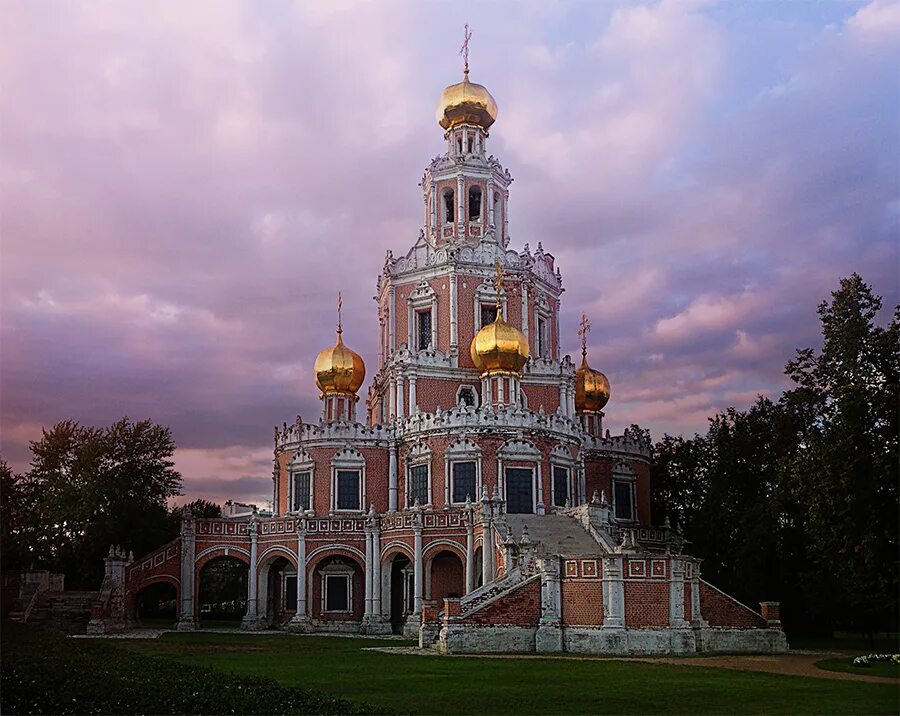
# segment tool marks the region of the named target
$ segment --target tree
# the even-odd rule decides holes
[[[787,364],[786,372],[798,386],[792,401],[805,404],[812,418],[809,429],[798,446],[791,474],[790,490],[802,507],[812,552],[819,571],[835,589],[831,595],[851,626],[867,631],[884,626],[888,613],[895,622],[898,587],[898,406],[900,402],[900,323],[897,312],[887,329],[874,324],[882,302],[856,273],[841,281],[830,302],[823,302],[818,308],[823,330],[823,347],[817,355],[811,348],[798,350],[796,358]]]
[[[20,530],[27,548],[25,560],[66,574],[68,586],[97,587],[103,574],[103,558],[111,544],[120,544],[140,555],[177,536],[177,523],[170,519],[166,500],[180,493],[181,477],[171,460],[175,447],[169,429],[146,420],[135,423],[124,417],[105,430],[82,426],[72,421],[64,421],[42,431],[42,439],[31,442],[32,460],[30,469],[23,478],[21,494],[16,496],[21,506]]]

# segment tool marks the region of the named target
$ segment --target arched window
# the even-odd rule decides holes
[[[455,209],[454,192],[452,189],[448,189],[443,192],[444,208],[444,219],[445,223],[451,223],[455,220],[454,213]]]
[[[482,191],[480,186],[470,186],[468,194],[468,212],[470,221],[477,221],[481,219],[482,203]]]

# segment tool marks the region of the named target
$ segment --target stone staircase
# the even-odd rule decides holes
[[[539,515],[525,514],[504,514],[508,531],[515,542],[521,546],[524,533],[527,527],[527,537],[532,544],[536,554],[542,557],[550,557],[554,556],[571,557],[580,556],[589,557],[607,555],[607,550],[592,537],[576,519],[562,514]]]
[[[94,591],[70,591],[56,592],[48,591],[39,595],[37,603],[31,613],[28,622],[49,629],[69,634],[82,634],[86,632],[88,623],[91,617],[91,608],[93,604],[99,597],[99,593]]]

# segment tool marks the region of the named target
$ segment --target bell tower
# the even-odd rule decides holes
[[[489,129],[496,119],[498,110],[496,101],[484,86],[469,81],[468,51],[471,34],[466,25],[464,42],[460,52],[464,59],[464,81],[445,88],[437,106],[436,118],[444,133],[447,149],[444,155],[435,159],[427,169],[421,183],[425,208],[425,235],[432,248],[466,242],[478,242],[483,238],[498,243],[505,248],[508,242],[507,219],[508,187],[512,179],[493,156],[487,156],[486,149]]]

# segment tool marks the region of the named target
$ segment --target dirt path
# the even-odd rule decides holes
[[[728,655],[691,658],[661,657],[636,657],[630,660],[686,666],[728,668],[733,669],[839,680],[862,681],[876,683],[892,683],[900,686],[898,680],[887,677],[824,670],[816,667],[815,663],[824,659],[844,655],[837,653],[822,653],[813,654],[749,655]]]

